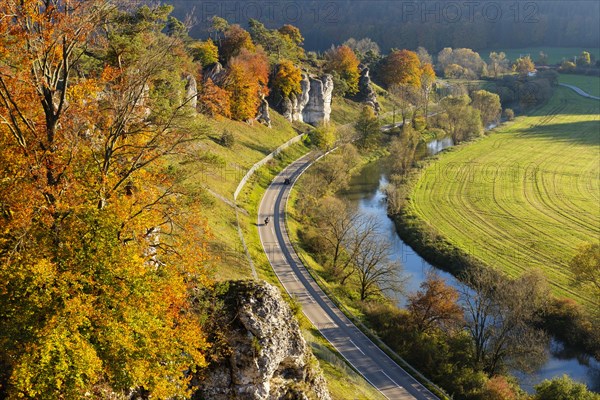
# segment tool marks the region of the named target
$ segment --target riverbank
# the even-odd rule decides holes
[[[590,308],[593,302],[579,287],[575,292],[565,266],[576,251],[577,241],[569,238],[593,237],[594,221],[598,217],[591,200],[585,200],[585,193],[579,189],[573,202],[574,191],[564,190],[566,184],[590,188],[597,184],[593,173],[584,174],[585,182],[573,178],[581,175],[580,163],[584,163],[583,171],[593,167],[593,131],[588,130],[599,119],[589,100],[582,99],[564,89],[559,89],[552,101],[529,116],[523,116],[512,124],[486,137],[448,150],[441,156],[420,163],[420,168],[412,171],[399,188],[403,202],[396,210],[391,210],[399,235],[428,262],[457,276],[466,271],[478,268],[488,268],[492,265],[512,278],[532,269],[541,269],[553,288],[554,295],[543,319],[543,328],[559,339],[586,352],[600,356],[600,342],[589,314],[563,298],[572,296]],[[550,177],[552,193],[538,191],[540,182],[547,186],[546,177]],[[560,212],[561,207],[572,202],[571,207],[567,213]],[[565,126],[574,127],[565,135]],[[576,159],[567,154],[578,154]],[[552,201],[553,195],[560,205]],[[589,164],[585,157],[589,152]]]

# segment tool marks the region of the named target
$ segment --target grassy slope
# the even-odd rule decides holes
[[[256,123],[252,126],[245,123],[228,120],[210,120],[208,137],[187,151],[198,156],[194,162],[190,162],[190,157],[173,158],[172,167],[188,177],[184,183],[186,189],[199,193],[196,197],[205,209],[204,215],[213,236],[209,241],[212,254],[216,256],[209,267],[217,280],[252,278],[251,270],[238,236],[234,209],[220,197],[233,201],[233,193],[239,181],[250,167],[287,140],[308,129],[304,124],[292,125],[277,113],[272,112],[272,130]],[[293,146],[265,168],[261,168],[240,194],[238,201],[243,210],[239,213],[241,226],[259,277],[280,286],[270,267],[262,249],[255,226],[257,206],[273,176],[287,164],[310,150],[300,143]],[[300,316],[301,325],[307,342],[311,345],[325,375],[333,399],[382,399],[381,395],[357,373],[348,367],[341,357],[311,325],[304,317]],[[218,140],[225,129],[232,132],[236,138],[234,146],[229,149],[218,144]],[[350,120],[360,107],[350,101],[346,106],[344,115]]]
[[[228,120],[210,120],[208,136],[189,151],[205,157],[198,161],[176,166],[182,169],[188,178],[185,183],[186,187],[203,193],[200,199],[207,210],[204,215],[213,235],[210,241],[210,252],[220,257],[210,266],[216,280],[251,278],[251,271],[238,236],[234,209],[218,196],[233,202],[233,193],[240,180],[251,166],[286,141],[298,134],[291,124],[278,114],[272,113],[272,130],[258,123],[251,126],[245,123]],[[236,137],[234,147],[228,148],[218,145],[218,140],[225,129],[232,132]]]
[[[576,86],[580,88],[589,94],[595,96],[600,97],[600,77],[578,75],[564,74],[559,75],[559,82]]]
[[[408,214],[417,217],[438,232],[451,244],[512,276],[516,276],[527,270],[538,268],[548,277],[556,294],[573,298],[587,305],[598,304],[598,299],[572,285],[572,278],[567,269],[567,264],[580,244],[597,240],[600,235],[600,211],[598,205],[600,200],[599,129],[599,102],[582,98],[566,88],[559,88],[550,102],[530,116],[522,117],[477,142],[459,146],[440,156],[439,162],[432,163],[424,170],[411,193]]]
[[[584,49],[597,57],[600,55],[600,49],[596,48],[586,48],[554,47],[530,47],[532,48],[508,49],[491,49],[483,50],[479,52],[482,57],[487,60],[490,52],[494,51],[498,52],[503,51],[509,60],[514,61],[522,55],[530,55],[534,61],[538,59],[540,51],[542,51],[548,55],[548,60],[550,64],[558,64],[564,59],[572,60],[574,56],[579,56]]]

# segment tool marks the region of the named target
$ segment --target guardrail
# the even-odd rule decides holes
[[[427,378],[421,373],[413,367],[392,349],[374,332],[360,320],[349,310],[345,306],[334,294],[330,292],[323,278],[317,274],[308,267],[309,264],[297,247],[299,243],[289,240],[295,252],[307,271],[325,294],[346,316],[357,327],[383,351],[394,361],[403,368],[409,371],[409,374],[422,384],[426,386],[432,393],[444,400],[453,399],[445,391]],[[304,171],[303,170],[293,183],[290,189],[290,194],[294,184],[306,170],[316,162],[325,156],[337,149],[337,147],[317,157]],[[287,196],[286,200],[284,217],[284,221],[287,232],[291,232],[288,222],[288,201],[291,196]]]

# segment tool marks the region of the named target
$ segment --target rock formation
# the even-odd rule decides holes
[[[369,69],[370,68],[366,67],[361,70],[361,74],[359,80],[359,92],[357,96],[358,100],[373,108],[376,114],[378,114],[380,110],[380,106],[377,100],[377,96],[375,91],[372,86]]]
[[[218,62],[213,65],[207,68],[203,72],[203,77],[205,81],[209,78],[217,85],[221,84],[226,74],[226,72],[221,64]]]
[[[185,85],[185,95],[184,99],[191,108],[195,110],[197,106],[197,99],[198,91],[197,84],[196,80],[193,75],[189,74],[185,74],[184,78],[186,82]]]
[[[319,78],[303,74],[303,79],[301,82],[302,93],[285,98],[281,101],[281,109],[283,116],[291,122],[298,121],[304,122],[315,125],[321,122],[329,122],[331,110],[331,104],[333,88],[333,80],[331,75],[326,74]]]
[[[274,286],[253,281],[236,281],[229,283],[225,293],[218,296],[225,305],[222,317],[229,323],[229,327],[223,327],[227,348],[220,360],[213,362],[200,379],[200,388],[194,395],[193,399],[218,400],[238,399],[247,400],[311,399],[331,400],[326,385],[309,348],[301,334],[297,321],[288,305]]]
[[[261,95],[261,102],[257,113],[256,120],[261,123],[265,124],[267,127],[271,128],[271,120],[270,116],[269,105],[264,95]]]
[[[321,78],[310,78],[310,83],[309,98],[308,102],[302,111],[303,121],[312,125],[316,125],[321,122],[328,123],[330,118],[331,108],[331,104],[333,89],[333,80],[331,75],[326,74]]]

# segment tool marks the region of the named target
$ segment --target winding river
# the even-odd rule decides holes
[[[399,261],[402,265],[404,274],[407,278],[405,286],[406,292],[414,292],[425,279],[428,272],[432,270],[445,279],[450,286],[456,287],[460,284],[451,274],[435,268],[429,264],[400,239],[395,229],[393,221],[387,216],[384,189],[388,182],[385,169],[385,159],[367,165],[361,172],[352,179],[349,188],[339,195],[355,206],[361,214],[374,218],[379,226],[382,239],[390,241],[393,251],[393,260]],[[529,392],[533,392],[533,386],[545,379],[549,379],[567,374],[576,381],[583,382],[592,390],[600,392],[600,363],[589,356],[566,349],[559,343],[553,341],[548,348],[549,356],[546,362],[539,370],[532,374],[514,373],[523,388]],[[434,154],[452,145],[452,140],[447,138],[433,141],[422,147],[419,153],[426,154]]]

